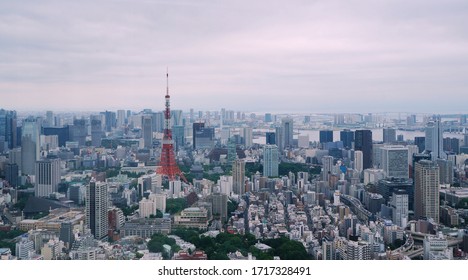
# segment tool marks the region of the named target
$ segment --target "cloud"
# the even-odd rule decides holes
[[[252,3],[245,1],[91,1],[69,2],[47,0],[43,1],[3,1],[0,5],[0,95],[4,107],[11,109],[94,109],[98,110],[118,108],[140,109],[145,108],[162,109],[165,89],[165,68],[169,67],[173,106],[178,108],[217,109],[223,107],[241,110],[321,112],[328,111],[385,111],[414,110],[420,112],[463,111],[467,100],[468,46],[468,4],[464,1],[301,1],[256,1]],[[449,101],[443,107],[439,101],[442,95]]]

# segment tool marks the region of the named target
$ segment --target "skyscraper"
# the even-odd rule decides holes
[[[281,124],[283,140],[283,147],[280,147],[280,149],[283,149],[289,147],[293,147],[293,119],[289,117],[285,117],[287,118],[283,118]]]
[[[35,161],[39,160],[40,152],[40,127],[36,119],[32,117],[28,117],[27,119],[23,120],[22,130],[21,153],[22,169],[22,173],[30,175],[34,175],[35,169]]]
[[[276,144],[275,137],[276,137],[275,132],[266,132],[266,144],[269,145],[274,145]]]
[[[266,145],[264,146],[263,157],[263,175],[266,177],[276,177],[278,176],[279,156],[278,151],[278,147],[275,145]]]
[[[354,154],[354,169],[358,171],[358,172],[362,172],[363,170],[363,155],[362,151],[355,151]]]
[[[58,191],[58,186],[61,180],[60,171],[60,159],[42,159],[44,160],[37,161],[35,165],[35,173],[36,177],[35,188],[35,197],[48,197],[52,193]]]
[[[102,137],[103,133],[102,128],[102,123],[101,116],[97,115],[99,116],[91,116],[91,142],[92,146],[96,147],[100,147],[101,145]]]
[[[77,119],[73,121],[73,125],[69,127],[70,131],[70,135],[71,141],[73,141],[78,142],[79,146],[85,146],[86,142],[87,130],[86,120],[84,119]]]
[[[333,131],[331,130],[320,130],[319,133],[319,139],[320,143],[324,143],[333,142]]]
[[[243,133],[243,142],[245,147],[251,147],[253,143],[253,131],[251,127],[245,127],[242,129]]]
[[[245,161],[241,159],[236,159],[233,164],[232,175],[233,173],[233,191],[235,194],[242,195],[245,193]]]
[[[17,118],[16,111],[9,111],[1,109],[0,110],[0,138],[4,137],[3,138],[6,144],[7,148],[12,149],[16,147],[17,139]]]
[[[409,178],[408,150],[409,149],[403,146],[396,145],[394,146],[385,146],[380,148],[381,152],[381,158],[382,168],[386,176],[386,177],[390,177],[401,178],[405,179]]]
[[[334,158],[331,156],[324,156],[322,159],[323,170],[322,171],[322,180],[324,181],[328,181],[331,174],[333,170]]]
[[[409,198],[408,193],[404,190],[398,189],[393,192],[391,202],[390,200],[390,205],[392,208],[392,219],[393,223],[401,227],[405,228],[408,221],[409,207]]]
[[[383,128],[383,143],[388,144],[390,144],[396,142],[396,130],[393,128]]]
[[[212,211],[213,215],[215,215],[219,216],[221,221],[226,221],[228,216],[227,209],[227,204],[228,198],[226,194],[218,193],[214,193],[211,198],[212,202]]]
[[[363,155],[363,169],[373,168],[372,161],[372,131],[370,130],[356,130],[355,133],[355,150],[357,150],[362,151]]]
[[[96,239],[101,239],[107,236],[108,232],[108,187],[106,183],[101,182],[97,182],[92,180],[87,188],[86,193],[86,222],[87,226]]]
[[[423,217],[432,218],[434,222],[439,223],[439,167],[434,162],[426,160],[421,160],[415,164],[415,179],[414,201],[415,205],[414,210],[416,219]]]
[[[354,131],[350,131],[349,129],[344,129],[346,130],[340,131],[340,141],[344,142],[343,143],[344,148],[348,150],[353,148],[353,147],[352,143],[355,141],[354,137],[355,139]]]
[[[143,115],[145,116],[142,116],[142,132],[143,138],[144,148],[151,149],[152,147],[152,138],[153,134],[152,125],[152,121],[151,116],[147,115]]]
[[[440,158],[446,159],[446,155],[443,150],[443,129],[440,120],[436,120],[427,123],[425,130],[425,150],[431,153],[431,159],[434,160]]]

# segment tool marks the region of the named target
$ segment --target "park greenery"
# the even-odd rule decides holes
[[[14,256],[15,254],[15,248],[16,244],[14,240],[17,237],[24,233],[26,233],[25,232],[18,230],[11,230],[9,231],[0,231],[0,248],[9,248]]]
[[[255,245],[258,242],[254,235],[250,234],[241,235],[225,233],[220,233],[214,238],[201,235],[198,230],[190,229],[173,229],[172,234],[178,236],[184,240],[193,244],[199,249],[204,251],[210,260],[228,260],[228,254],[238,251],[242,253],[245,257],[249,252],[258,259],[261,260],[272,260],[274,256],[278,256],[282,259],[287,260],[308,259],[309,257],[304,247],[300,242],[291,240],[285,237],[281,237],[276,239],[266,239],[261,242],[273,248],[265,252],[264,252],[256,248]]]

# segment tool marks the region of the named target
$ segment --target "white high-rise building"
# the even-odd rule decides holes
[[[126,117],[126,111],[124,110],[117,110],[117,127],[121,127],[125,125]]]
[[[407,224],[408,220],[409,211],[408,194],[404,191],[398,191],[398,190],[393,193],[392,198],[390,202],[390,206],[392,207],[392,219],[393,223],[401,227],[405,228]]]
[[[392,178],[402,178],[406,179],[409,177],[408,154],[408,150],[405,146],[395,145],[393,146],[385,146],[380,148],[382,154],[381,159],[382,168],[386,176]]]
[[[45,159],[36,162],[35,167],[36,180],[35,181],[35,197],[48,197],[52,193],[58,191],[58,186],[61,180],[60,167],[60,159]]]
[[[280,147],[281,150],[287,147],[293,147],[293,119],[289,117],[288,117],[281,119],[282,140],[283,140],[282,145],[284,146]]]
[[[277,177],[278,175],[279,162],[278,147],[275,145],[266,145],[264,146],[263,157],[263,176],[268,177]]]
[[[178,198],[182,196],[181,194],[182,192],[182,184],[180,180],[176,180],[172,181],[169,181],[169,196],[172,198]]]
[[[92,180],[89,184],[86,191],[86,224],[89,229],[96,239],[101,239],[107,236],[108,232],[108,200],[109,202],[108,193],[108,185],[105,183]]]
[[[243,135],[242,135],[244,139],[244,143],[245,147],[251,147],[253,144],[253,131],[251,127],[244,127],[242,131],[243,131]]]
[[[362,172],[363,170],[363,152],[358,150],[354,152],[354,164],[355,168],[353,168],[359,172]]]
[[[152,215],[156,215],[156,211],[155,202],[151,200],[144,198],[139,202],[139,213],[141,218],[147,218],[151,216]]]
[[[439,120],[428,122],[425,131],[425,150],[431,153],[431,159],[434,160],[440,158],[445,159],[448,157],[443,150],[443,127]]]

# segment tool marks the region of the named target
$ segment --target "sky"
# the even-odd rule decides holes
[[[169,88],[173,108],[181,109],[210,110],[228,109],[261,112],[303,112],[307,113],[378,112],[468,113],[468,1],[399,0],[295,1],[253,1],[99,0],[64,1],[60,0],[31,0],[13,1],[1,0],[0,5],[0,108],[12,110],[70,110],[163,109],[166,86],[166,69],[169,69]]]

